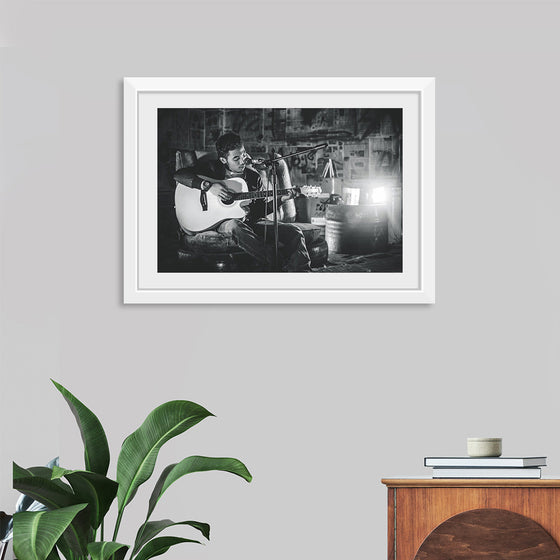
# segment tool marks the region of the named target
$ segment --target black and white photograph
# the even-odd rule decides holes
[[[434,242],[435,80],[431,78],[124,78],[124,282],[126,303],[426,303],[434,300]]]
[[[159,108],[157,112],[158,162],[158,273],[238,272],[389,273],[402,273],[403,222],[402,203],[407,191],[403,186],[403,108]]]

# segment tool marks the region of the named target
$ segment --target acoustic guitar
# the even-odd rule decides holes
[[[247,212],[245,207],[249,205],[253,200],[267,198],[273,195],[273,190],[249,191],[247,184],[243,178],[234,177],[222,180],[217,180],[200,175],[200,179],[221,184],[233,191],[231,199],[225,202],[211,192],[207,192],[207,209],[203,209],[200,200],[201,191],[178,183],[175,193],[175,207],[177,219],[180,225],[184,230],[196,233],[213,228],[222,222],[229,219],[241,219],[245,217]],[[278,197],[287,194],[293,191],[297,191],[307,195],[320,194],[321,187],[310,187],[301,188],[295,187],[277,190]]]

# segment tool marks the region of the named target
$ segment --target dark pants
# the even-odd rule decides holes
[[[218,226],[217,231],[232,238],[238,246],[264,265],[271,267],[274,261],[274,248],[269,242],[273,243],[274,237],[273,222],[261,222],[254,224],[249,224],[237,219],[231,219],[223,222]],[[295,224],[278,222],[278,239],[282,246],[279,249],[280,263],[283,269],[292,272],[310,272],[310,259],[303,233]],[[264,244],[265,228],[267,244]]]

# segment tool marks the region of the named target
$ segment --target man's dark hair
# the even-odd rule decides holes
[[[229,132],[224,134],[217,139],[215,146],[219,157],[226,158],[229,151],[241,148],[243,144],[241,139],[239,135],[233,132]]]

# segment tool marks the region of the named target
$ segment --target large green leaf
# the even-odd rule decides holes
[[[13,462],[13,487],[27,496],[43,504],[50,509],[55,509],[80,503],[76,498],[70,487],[63,482],[58,480],[51,480],[52,472],[51,470],[43,476],[33,475],[32,469],[23,469]]]
[[[133,498],[139,486],[149,479],[154,469],[157,456],[162,445],[170,439],[182,433],[212,414],[200,405],[187,401],[172,401],[163,404],[151,412],[141,426],[124,440],[118,460],[117,471],[119,515],[116,530],[117,531],[120,518],[125,507]]]
[[[193,456],[183,459],[181,462],[167,466],[162,473],[155,486],[149,501],[149,506],[146,518],[148,520],[160,498],[170,485],[184,475],[196,472],[211,471],[222,471],[231,473],[239,476],[250,482],[252,477],[245,465],[239,460],[232,458],[218,458],[198,456]]]
[[[75,471],[54,467],[52,477],[56,479],[61,477],[65,477],[71,485],[74,492],[79,501],[88,503],[88,512],[90,516],[90,524],[92,528],[96,530],[100,525],[109,509],[116,495],[118,487],[117,483],[100,474],[85,471],[75,470]]]
[[[21,494],[16,504],[16,512],[25,511],[41,511],[47,509],[44,505],[29,497],[24,494]],[[58,457],[56,457],[47,463],[46,467],[50,469],[54,466],[58,466]],[[14,464],[14,473],[22,469],[15,464]],[[26,474],[33,474],[30,469]],[[49,478],[49,476],[45,475],[44,478]],[[63,482],[61,486],[66,486]],[[10,535],[11,533],[11,526],[10,528]]]
[[[135,560],[148,560],[148,559],[165,553],[173,545],[187,542],[201,544],[199,541],[170,536],[168,537],[159,537],[152,540],[144,546],[135,558]]]
[[[14,514],[14,553],[21,560],[46,560],[49,556],[56,543],[75,517],[88,504],[79,504],[51,511],[33,512],[22,512]]]
[[[52,472],[50,468],[43,472],[49,477],[47,479],[37,475],[33,476],[32,471],[37,472],[37,468],[23,469],[14,463],[14,473],[13,484],[14,488],[44,505],[50,510],[56,510],[70,506],[84,503],[72,491],[70,487],[60,480],[51,480]],[[64,539],[71,550],[77,554],[84,554],[90,537],[90,515],[88,511],[82,511],[74,518],[64,533]],[[43,466],[38,469],[45,469]]]
[[[210,538],[210,524],[193,521],[189,521],[175,522],[168,519],[163,520],[148,522],[139,529],[132,554],[133,556],[149,541],[166,528],[178,525],[188,525],[200,531],[206,539]]]
[[[111,560],[123,560],[126,555],[129,546],[110,541],[111,542],[96,542],[88,544],[88,551],[91,557],[91,560],[107,560],[111,558]]]
[[[81,435],[84,446],[84,453],[85,469],[106,476],[110,461],[110,454],[108,444],[104,430],[96,415],[63,386],[51,379],[54,385],[64,397],[76,419]]]
[[[40,466],[25,469],[13,462],[13,480],[30,477],[34,477],[41,478],[45,480],[51,480],[54,485],[71,494],[72,490],[70,486],[61,480],[53,480],[53,468],[58,468],[55,464],[52,468]],[[17,511],[26,511],[33,510],[33,499],[24,495],[22,499],[18,500],[18,504]]]

